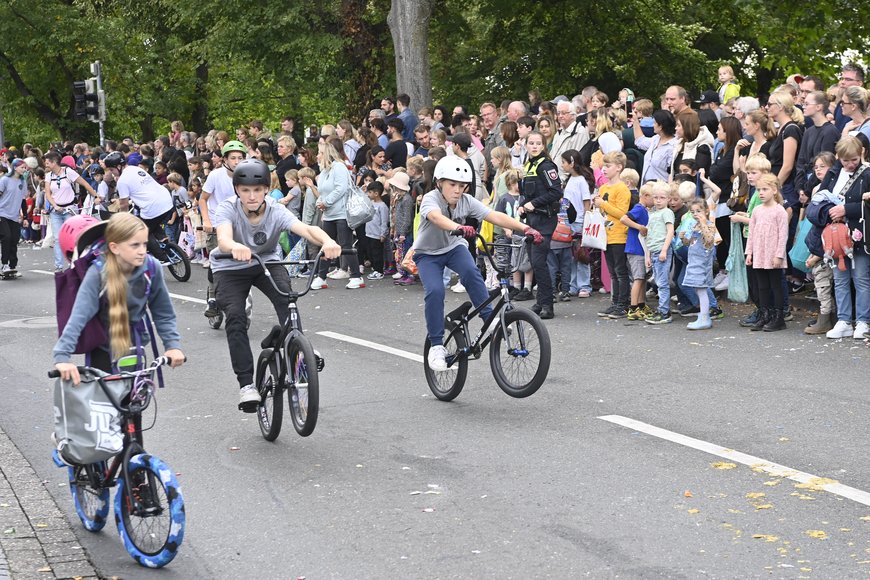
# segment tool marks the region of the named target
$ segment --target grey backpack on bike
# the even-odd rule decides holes
[[[129,394],[131,387],[131,380],[119,380],[105,382],[105,389],[100,384],[97,378],[108,376],[100,371],[82,374],[80,384],[76,386],[70,381],[56,380],[54,390],[54,436],[59,454],[65,462],[72,464],[88,464],[108,460],[123,449],[123,437],[120,412],[116,406]]]

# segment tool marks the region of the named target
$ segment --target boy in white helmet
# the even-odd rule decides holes
[[[444,268],[449,268],[457,273],[462,284],[466,289],[475,308],[487,300],[488,294],[484,281],[469,251],[467,244],[462,238],[473,240],[477,233],[474,227],[463,224],[467,218],[474,218],[480,221],[485,220],[504,228],[522,232],[537,244],[542,243],[542,236],[538,231],[502,213],[495,212],[466,192],[472,180],[471,166],[465,161],[455,156],[448,156],[439,161],[435,169],[436,189],[424,195],[420,208],[420,224],[414,243],[414,257],[425,292],[425,314],[428,335],[431,345],[427,361],[431,369],[438,372],[447,370],[446,357],[447,351],[443,345],[444,325],[444,305],[445,289],[443,281]],[[484,319],[492,312],[489,307],[480,314]],[[451,235],[455,232],[461,232],[461,237]]]

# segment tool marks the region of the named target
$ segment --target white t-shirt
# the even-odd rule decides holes
[[[209,194],[207,201],[207,205],[209,214],[209,220],[214,224],[217,207],[224,201],[236,197],[234,187],[232,182],[232,178],[224,167],[222,167],[210,172],[203,187],[203,191]]]
[[[568,199],[574,207],[577,213],[575,222],[572,224],[574,231],[581,231],[585,217],[584,201],[591,200],[591,195],[588,183],[584,177],[578,175],[569,177],[564,189],[564,197]]]
[[[51,172],[47,173],[45,177],[45,182],[49,184],[50,191],[56,206],[62,206],[72,205],[75,201],[76,193],[74,187],[75,182],[80,176],[77,172],[67,167],[62,166],[58,174]]]
[[[117,183],[119,198],[132,200],[140,210],[140,217],[144,219],[152,219],[160,216],[173,209],[173,203],[171,195],[166,188],[158,183],[143,169],[137,166],[128,166],[122,172]]]

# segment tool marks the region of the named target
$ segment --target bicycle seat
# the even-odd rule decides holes
[[[465,302],[454,310],[447,314],[446,318],[451,321],[459,321],[463,317],[471,310],[472,306],[472,302]]]
[[[281,332],[281,325],[275,325],[272,329],[269,334],[261,343],[261,348],[265,349],[268,348],[277,348],[279,345],[279,339]]]

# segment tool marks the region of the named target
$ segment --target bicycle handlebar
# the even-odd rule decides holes
[[[127,371],[103,377],[105,381],[114,378],[129,378],[155,371],[158,368],[171,363],[171,359],[165,355],[157,358],[145,368],[138,371]],[[96,369],[86,366],[77,366],[77,369],[80,374],[89,373]],[[60,378],[60,371],[53,369],[48,372],[48,378],[52,379],[56,378]],[[187,361],[186,356],[183,360]]]
[[[263,269],[265,274],[275,290],[281,295],[287,297],[293,295],[298,298],[307,294],[310,289],[317,270],[315,267],[310,268],[306,289],[302,292],[285,292],[278,288],[266,265],[316,265],[323,257],[322,247],[313,260],[270,261],[265,261],[258,254],[252,253],[251,259],[257,262]],[[221,252],[212,252],[211,255],[217,260],[230,260],[234,259],[231,253]],[[357,255],[356,249],[342,249],[341,255]]]

